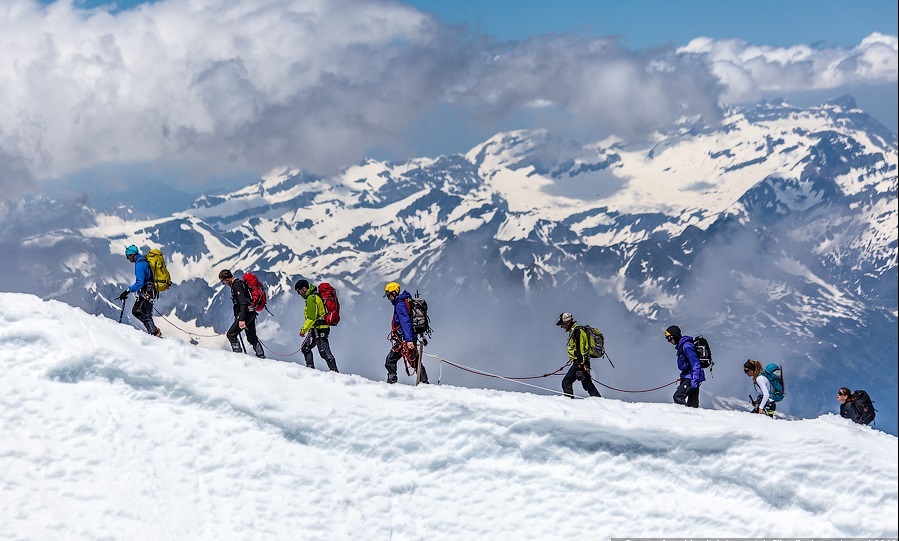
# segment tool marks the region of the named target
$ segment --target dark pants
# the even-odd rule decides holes
[[[673,396],[674,402],[678,404],[696,408],[699,408],[699,385],[695,388],[691,387],[692,384],[690,380],[686,379],[681,379],[677,389]]]
[[[565,394],[571,398],[575,398],[573,391],[573,384],[577,379],[578,371],[582,371],[582,378],[581,382],[585,391],[592,397],[599,397],[601,396],[594,384],[592,380],[590,370],[578,364],[573,363],[564,377],[562,381],[562,389]]]
[[[776,410],[776,402],[769,400],[765,405],[763,409],[764,413],[769,416],[773,418]],[[755,404],[759,404],[763,396],[759,395],[757,399]],[[758,412],[758,406],[754,404],[753,412]]]
[[[240,328],[238,320],[235,320],[227,332],[226,335],[234,352],[242,352],[243,350],[238,339],[239,334],[243,330],[246,332],[247,339],[253,348],[257,357],[264,358],[262,346],[257,338],[255,326],[256,312],[248,312],[245,322],[245,329]]]
[[[146,329],[149,334],[156,334],[158,329],[156,327],[152,317],[153,311],[153,303],[140,294],[136,294],[135,300],[132,311],[132,313],[137,319],[143,323]]]
[[[329,340],[330,328],[323,329],[314,329],[310,330],[301,348],[305,361],[306,366],[310,368],[314,368],[312,352],[313,348],[317,347],[321,358],[325,360],[330,370],[334,372],[339,372],[336,364],[336,360],[330,349]]]
[[[391,350],[386,357],[385,367],[387,370],[387,381],[394,384],[397,380],[397,364],[403,357],[401,353]],[[420,376],[419,381],[422,383],[429,383],[427,373],[423,363],[419,362],[420,369]]]

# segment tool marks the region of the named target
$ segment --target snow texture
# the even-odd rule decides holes
[[[405,377],[397,385],[189,345],[176,340],[159,339],[60,303],[22,294],[0,293],[0,493],[0,539],[242,540],[247,539],[555,539],[665,536],[686,537],[897,537],[897,438],[830,414],[793,422],[733,411],[696,410],[668,404],[632,403],[607,399],[580,399],[438,385],[413,387]],[[382,363],[382,349],[358,344],[357,355]]]

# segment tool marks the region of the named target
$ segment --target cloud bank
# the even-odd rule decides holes
[[[501,121],[532,110],[548,111],[573,123],[629,136],[648,133],[686,116],[716,119],[721,104],[753,98],[765,89],[831,88],[846,83],[896,83],[897,37],[872,34],[854,49],[817,49],[804,45],[783,49],[699,38],[685,47],[630,52],[616,41],[573,34],[540,36],[520,42],[499,43],[459,27],[448,26],[414,8],[390,1],[234,0],[165,0],[114,14],[99,10],[84,11],[65,0],[43,7],[33,0],[6,0],[0,7],[0,184],[4,193],[21,193],[34,181],[68,174],[104,163],[144,162],[198,164],[211,175],[243,168],[263,171],[286,163],[325,173],[357,161],[373,148],[404,147],[414,135],[410,127],[440,107],[457,107],[465,121]]]
[[[693,55],[706,63],[725,89],[720,98],[723,103],[735,103],[756,100],[766,91],[780,91],[787,92],[830,89],[851,85],[896,84],[899,71],[899,41],[897,37],[873,33],[852,49],[817,49],[808,45],[798,45],[788,48],[752,45],[740,40],[715,40],[699,37],[677,51],[682,55]]]

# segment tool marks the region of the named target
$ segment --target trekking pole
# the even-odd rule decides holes
[[[604,352],[604,355],[607,359],[612,367],[612,368],[616,368],[615,367],[607,353],[608,352]]]
[[[119,323],[122,323],[123,316],[125,308],[126,300],[127,299],[122,299],[122,308],[120,312],[119,320]]]
[[[422,362],[423,354],[423,348],[424,348],[423,344],[419,341],[418,347],[416,349],[417,356],[416,371],[416,386],[418,386],[421,379],[420,375],[421,375]]]
[[[239,337],[242,349],[245,354],[248,354],[244,343],[242,334],[239,333],[238,335]]]

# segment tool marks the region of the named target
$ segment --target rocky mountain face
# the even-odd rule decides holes
[[[497,373],[546,371],[563,358],[564,338],[552,324],[563,309],[604,330],[616,369],[598,376],[635,390],[676,375],[672,352],[660,335],[670,323],[710,339],[716,359],[715,377],[703,387],[710,396],[745,396],[751,389],[738,367],[748,358],[784,363],[788,390],[783,409],[792,415],[808,416],[834,410],[837,387],[867,388],[877,402],[879,427],[896,434],[897,362],[897,139],[845,98],[803,111],[780,101],[728,112],[720,126],[688,125],[639,146],[611,138],[586,145],[562,140],[544,132],[523,131],[499,134],[463,155],[416,159],[404,163],[364,162],[328,179],[284,167],[233,194],[202,197],[182,212],[167,217],[137,217],[127,207],[106,211],[36,199],[7,210],[0,241],[20,269],[8,288],[74,304],[94,313],[118,316],[117,294],[134,276],[122,254],[126,244],[163,248],[176,284],[156,305],[170,319],[221,333],[230,322],[230,298],[215,279],[220,268],[255,272],[268,284],[273,317],[261,324],[261,334],[284,349],[294,342],[302,308],[291,288],[297,277],[330,282],[340,290],[345,316],[339,332],[357,337],[337,351],[348,358],[363,357],[378,375],[389,308],[381,297],[383,282],[395,280],[428,296],[442,350]],[[462,378],[462,384],[491,385],[489,381]]]

